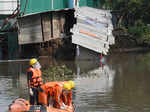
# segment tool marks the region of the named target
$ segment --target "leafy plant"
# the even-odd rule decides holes
[[[55,66],[47,68],[49,69],[43,70],[43,74],[44,80],[45,82],[50,81],[66,80],[70,78],[70,76],[71,78],[73,73],[72,70],[68,69],[66,65],[61,65],[59,66],[57,65]]]

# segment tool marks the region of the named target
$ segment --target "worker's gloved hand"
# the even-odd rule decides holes
[[[32,97],[33,95],[33,93],[32,88],[29,88],[29,92]]]
[[[38,89],[40,92],[44,92],[44,91],[40,86]]]
[[[67,106],[63,103],[61,107],[59,108],[62,109],[67,109]]]
[[[72,106],[67,106],[68,109],[72,109]]]

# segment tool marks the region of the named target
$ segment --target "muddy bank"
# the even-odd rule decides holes
[[[148,47],[135,47],[133,48],[114,48],[110,49],[110,53],[124,52],[143,52],[150,51],[150,48]]]

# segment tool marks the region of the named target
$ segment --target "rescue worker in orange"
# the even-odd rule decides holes
[[[68,81],[68,82],[64,84],[64,89],[62,91],[62,99],[65,105],[69,106],[69,108],[72,104],[72,90],[75,86],[74,82],[72,81]]]
[[[53,95],[54,97],[53,92],[53,87],[50,85],[48,84],[50,83],[46,83],[41,86],[42,91],[39,91],[39,93],[38,98],[39,104],[49,106],[53,106]]]
[[[48,90],[48,97],[47,95],[48,99],[47,97],[48,101],[48,106],[53,106],[54,102],[53,98],[54,100],[53,96],[54,98],[53,88],[51,86]]]
[[[56,84],[53,88],[53,95],[54,93],[53,99],[54,103],[53,101],[53,106],[56,108],[62,109],[63,103],[62,98],[61,100],[62,91],[62,87],[58,84]]]
[[[74,82],[72,81],[67,81],[69,82],[65,82],[62,88],[60,85],[56,84],[54,87],[54,92],[53,90],[54,94],[54,107],[61,109],[65,109],[71,106],[72,102],[72,90],[70,89],[74,88]]]
[[[39,87],[43,84],[42,79],[42,73],[40,69],[41,69],[41,66],[37,59],[34,58],[29,61],[30,66],[27,71],[27,78],[29,90],[30,96],[30,104],[32,105],[37,104],[38,106],[38,93],[41,88]]]

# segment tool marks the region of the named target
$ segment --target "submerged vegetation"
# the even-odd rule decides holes
[[[53,80],[57,81],[62,80],[60,81],[65,80],[70,80],[71,79],[73,75],[72,76],[73,73],[74,72],[65,65],[54,65],[56,66],[52,66],[45,70],[43,70],[43,77],[45,82],[51,81],[55,81]]]

